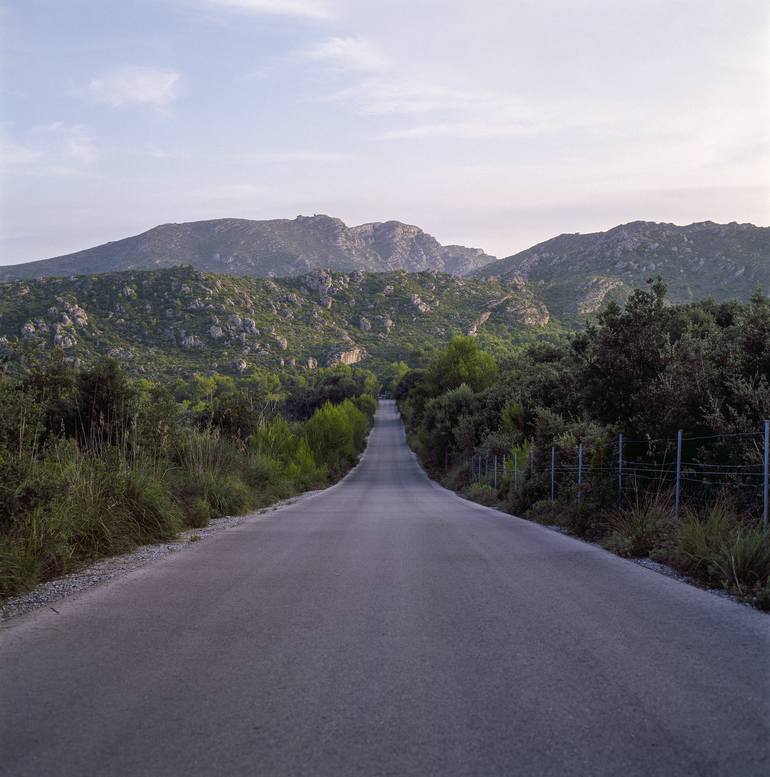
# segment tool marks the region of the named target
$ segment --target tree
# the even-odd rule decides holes
[[[452,338],[450,345],[435,358],[428,367],[426,379],[431,394],[437,395],[466,383],[474,392],[479,392],[490,386],[496,380],[498,372],[497,364],[491,355],[480,351],[476,338],[456,335]]]

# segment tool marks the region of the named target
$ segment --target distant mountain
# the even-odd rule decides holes
[[[374,368],[402,358],[417,366],[456,333],[472,334],[495,345],[521,343],[544,334],[559,334],[560,326],[524,284],[463,278],[435,272],[335,273],[318,269],[299,277],[275,279],[217,275],[186,267],[147,271],[131,271],[0,283],[0,368],[20,373],[60,352],[73,365],[89,365],[105,355],[116,358],[135,374],[171,376],[198,371],[244,373],[256,367],[271,368],[282,366],[304,369],[363,361]]]
[[[770,288],[770,228],[738,223],[718,224],[709,221],[680,226],[672,224],[637,221],[602,232],[587,234],[564,234],[473,271],[472,275],[479,278],[524,279],[533,287],[554,315],[563,320],[575,320],[594,312],[608,299],[624,300],[634,288],[643,286],[648,278],[660,275],[668,285],[670,299],[675,302],[687,302],[711,296],[718,300],[747,299],[759,286],[766,294]]]
[[[4,281],[189,265],[204,271],[240,276],[297,276],[319,267],[337,271],[382,271],[405,270],[411,272],[434,270],[457,275],[464,275],[495,260],[480,249],[457,246],[443,246],[433,237],[417,227],[394,221],[347,227],[341,220],[323,215],[263,221],[228,219],[161,225],[139,235],[63,256],[0,268],[0,281]]]

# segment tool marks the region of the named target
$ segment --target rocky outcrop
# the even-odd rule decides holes
[[[423,301],[421,297],[416,294],[412,294],[410,300],[412,305],[419,313],[424,314],[429,312],[431,308],[429,304]]]
[[[580,296],[577,301],[578,314],[582,316],[587,316],[592,314],[599,310],[603,304],[605,299],[609,293],[616,289],[622,288],[626,285],[620,279],[600,278],[593,278],[582,287]]]
[[[197,335],[183,335],[180,340],[180,346],[185,350],[189,350],[200,349],[204,347],[203,341]]]
[[[331,351],[327,357],[326,362],[327,367],[335,366],[339,364],[352,365],[362,361],[367,355],[366,350],[355,345],[353,348],[343,349],[338,348]]]
[[[490,317],[492,313],[490,310],[486,310],[471,324],[466,333],[469,336],[476,336],[478,330]]]

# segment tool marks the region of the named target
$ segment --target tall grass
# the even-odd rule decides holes
[[[199,428],[180,424],[162,445],[142,443],[135,420],[127,422],[121,413],[118,433],[97,417],[95,430],[68,437],[52,437],[42,449],[27,422],[20,425],[21,442],[15,438],[0,448],[0,596],[7,596],[31,587],[38,582],[71,571],[99,557],[126,551],[140,544],[172,539],[182,527],[203,527],[213,518],[242,513],[311,488],[323,486],[346,471],[362,449],[376,403],[363,402],[364,411],[351,401],[323,406],[306,423],[289,425],[282,418],[263,422],[249,441],[227,436],[215,427]],[[334,438],[338,447],[322,447]]]

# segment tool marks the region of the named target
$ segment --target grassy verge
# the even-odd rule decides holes
[[[326,403],[304,422],[290,424],[279,416],[260,424],[247,440],[229,437],[212,427],[202,429],[182,425],[159,444],[126,445],[124,439],[92,438],[86,441],[61,436],[50,439],[45,446],[7,446],[0,464],[0,598],[17,594],[45,580],[68,573],[99,558],[128,551],[139,545],[172,539],[182,529],[204,527],[212,518],[241,514],[302,492],[331,484],[351,469],[364,446],[377,403],[371,396],[362,396],[336,404]]]

